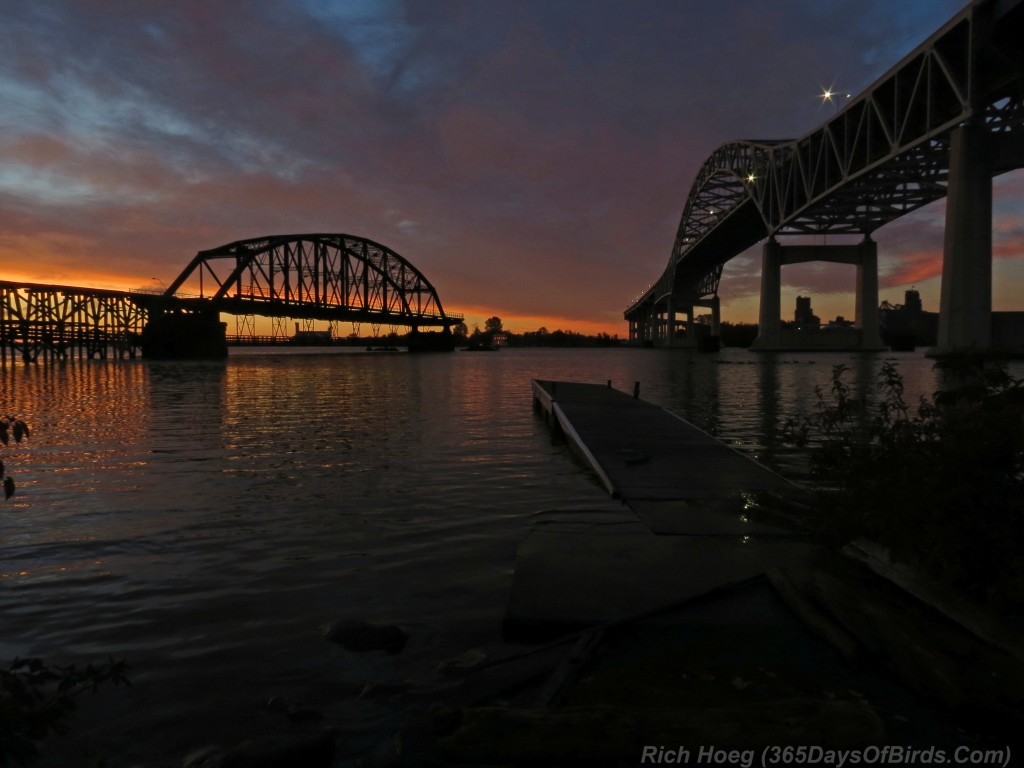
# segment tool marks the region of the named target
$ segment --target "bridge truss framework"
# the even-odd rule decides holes
[[[0,281],[0,365],[11,361],[36,362],[80,357],[105,359],[111,356],[134,358],[141,353],[150,321],[169,315],[190,315],[216,318],[219,312],[234,314],[255,337],[254,316],[271,317],[276,331],[283,335],[285,318],[294,318],[307,330],[315,320],[327,321],[333,333],[339,322],[368,323],[376,330],[382,326],[439,327],[446,329],[462,320],[462,315],[445,313],[435,288],[415,266],[392,250],[368,239],[338,234],[271,236],[238,241],[199,253],[165,292],[127,291]],[[193,277],[199,281],[199,296],[177,293]]]
[[[1024,164],[1024,50],[1018,41],[1024,36],[1024,4],[1019,0],[976,0],[826,123],[798,140],[732,141],[715,150],[700,169],[687,197],[667,267],[656,282],[625,311],[632,339],[672,342],[677,310],[691,314],[694,304],[716,304],[724,263],[759,242],[783,235],[858,234],[866,239],[882,225],[949,194],[952,170],[966,160],[954,156],[954,142],[972,166],[981,168],[986,180]],[[972,133],[972,142],[953,141],[956,133]],[[951,235],[947,226],[947,256]]]
[[[105,359],[111,355],[133,358],[139,353],[141,334],[150,316],[141,294],[85,288],[9,282],[0,282],[0,363],[11,361],[34,362],[41,360],[66,359],[70,356]]]
[[[199,303],[209,301],[222,310],[238,315],[256,315],[395,325],[447,327],[462,320],[462,316],[445,313],[435,288],[415,266],[391,249],[368,239],[344,234],[307,234],[269,236],[238,241],[200,252],[168,288],[165,295],[172,295],[189,280],[199,280]]]

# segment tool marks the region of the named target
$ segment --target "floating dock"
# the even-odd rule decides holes
[[[606,385],[534,380],[534,406],[592,470],[617,504],[605,503],[590,510],[554,511],[538,514],[519,550],[505,625],[506,635],[532,639],[610,621],[620,621],[763,575],[769,568],[802,564],[816,551],[796,517],[787,513],[804,503],[804,490],[669,411]]]
[[[511,639],[548,641],[481,664],[424,733],[422,744],[456,764],[484,764],[497,754],[509,765],[558,764],[631,765],[637,762],[688,762],[690,753],[661,760],[647,744],[715,744],[721,751],[707,762],[740,764],[738,748],[766,756],[768,745],[814,745],[843,749],[913,744],[943,749],[1003,747],[1024,725],[1024,653],[1019,633],[989,620],[966,624],[912,572],[884,575],[885,555],[855,541],[842,552],[818,544],[800,520],[806,499],[800,488],[667,411],[605,386],[539,381],[533,383],[535,407],[594,471],[610,494],[591,508],[538,513],[518,551],[505,628]],[[1008,746],[996,761],[1010,762]]]
[[[720,500],[733,498],[738,491],[796,493],[797,487],[783,477],[743,455],[719,440],[667,410],[607,386],[575,383],[533,380],[534,403],[567,437],[571,445],[591,466],[614,498],[621,498],[626,504],[644,500]]]
[[[1024,643],[1019,632],[956,611],[913,572],[883,573],[886,555],[856,541],[841,552],[818,544],[799,518],[807,512],[803,490],[669,412],[610,387],[534,381],[534,405],[593,470],[607,489],[609,497],[587,509],[553,510],[536,515],[518,551],[505,633],[519,640],[547,641],[475,666],[428,725],[401,740],[456,765],[491,763],[497,755],[505,765],[624,765],[689,762],[684,746],[664,759],[651,744],[715,744],[719,752],[701,762],[749,764],[738,755],[770,755],[765,746],[818,744],[823,748],[860,749],[907,743],[945,750],[999,747],[998,764],[1010,764],[1009,735],[1024,728]]]

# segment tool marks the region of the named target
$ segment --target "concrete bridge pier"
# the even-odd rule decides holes
[[[762,252],[761,298],[759,313],[759,333],[751,348],[766,351],[788,349],[839,349],[880,350],[885,348],[880,339],[878,317],[878,270],[877,243],[866,234],[863,240],[856,244],[789,245],[783,246],[772,236],[765,242]],[[783,265],[801,263],[811,261],[821,261],[857,265],[856,286],[855,331],[791,331],[781,327],[781,269]]]
[[[666,346],[673,347],[677,345],[677,326],[676,303],[673,297],[669,296],[667,301],[665,314],[666,318],[665,333],[664,341]]]
[[[781,268],[783,264],[783,254],[782,247],[774,237],[769,237],[762,249],[761,295],[760,300],[758,335],[752,345],[752,349],[763,350],[781,349],[782,345],[781,332]]]
[[[222,359],[227,357],[226,324],[219,320],[219,313],[215,311],[186,312],[173,311],[155,313],[144,328],[141,335],[142,356],[151,359]]]
[[[867,235],[857,246],[858,250],[856,265],[856,290],[855,327],[861,331],[861,347],[867,349],[885,349],[880,337],[879,322],[878,259],[876,242]]]
[[[720,300],[718,294],[709,298],[697,300],[696,305],[706,307],[711,309],[711,319],[710,332],[712,337],[720,338],[721,332],[720,305]]]
[[[938,339],[937,346],[928,352],[929,356],[940,356],[959,352],[988,351],[992,345],[992,166],[989,129],[984,124],[967,124],[954,130],[951,136],[949,181],[948,185]]]
[[[706,298],[696,298],[691,294],[669,296],[665,304],[664,321],[662,326],[664,333],[657,336],[654,340],[665,346],[684,349],[699,349],[703,351],[717,351],[720,345],[720,301],[717,295]],[[712,310],[711,325],[696,323],[695,307],[706,307]],[[685,316],[685,321],[680,322],[680,315]]]

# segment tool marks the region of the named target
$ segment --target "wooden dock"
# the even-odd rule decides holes
[[[537,380],[533,382],[534,405],[594,472],[617,505],[607,499],[590,510],[552,510],[538,515],[519,549],[506,621],[506,633],[525,637],[617,620],[759,577],[771,568],[804,562],[814,550],[801,526],[781,511],[791,500],[804,501],[801,488],[665,409],[608,386]]]
[[[669,412],[606,386],[535,380],[534,406],[598,475],[610,494],[589,508],[550,510],[535,515],[518,551],[504,626],[507,639],[550,642],[513,659],[533,659],[555,647],[569,648],[529,704],[507,704],[520,688],[506,687],[496,705],[464,710],[461,722],[488,725],[466,727],[462,744],[484,758],[506,737],[517,746],[535,738],[530,754],[567,743],[600,745],[587,759],[601,763],[613,742],[623,745],[615,764],[627,764],[641,745],[670,741],[681,732],[691,741],[727,745],[795,744],[876,745],[923,737],[933,745],[950,736],[960,745],[986,722],[985,744],[1024,727],[1024,660],[1019,636],[1002,622],[950,603],[907,569],[895,574],[885,552],[865,541],[834,550],[777,508],[761,515],[764,496],[803,501],[801,489]],[[652,712],[671,718],[668,726],[652,726]],[[947,717],[953,713],[972,713],[964,724]],[[840,702],[835,691],[850,691],[855,698]]]
[[[589,463],[613,496],[631,504],[643,500],[720,500],[733,497],[739,492],[796,492],[796,487],[783,477],[743,455],[697,427],[665,409],[606,386],[589,384],[533,380],[534,403],[565,433],[573,448]]]

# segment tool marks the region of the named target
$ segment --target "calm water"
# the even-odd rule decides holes
[[[400,723],[406,695],[440,684],[437,663],[470,650],[496,651],[516,550],[534,512],[559,507],[600,507],[614,503],[532,413],[530,381],[534,377],[599,382],[629,390],[640,380],[642,397],[670,408],[723,439],[790,474],[800,474],[801,457],[778,443],[784,420],[813,408],[815,386],[827,386],[833,363],[852,367],[851,380],[870,388],[882,356],[789,353],[771,357],[730,349],[716,356],[652,350],[505,350],[499,353],[442,355],[238,353],[224,363],[88,362],[0,369],[0,408],[27,419],[33,438],[1,453],[20,491],[0,509],[0,660],[35,654],[62,664],[123,657],[131,663],[133,688],[106,691],[84,705],[69,736],[47,743],[45,765],[90,765],[101,755],[117,766],[165,759],[176,766],[191,749],[280,725],[260,708],[271,695],[303,700],[342,728],[345,743],[360,745],[360,733]],[[408,648],[399,656],[353,655],[322,639],[320,626],[341,617],[399,623],[412,634]],[[913,394],[935,389],[931,363],[919,354],[896,354]],[[357,696],[365,684],[394,683],[384,694]]]

